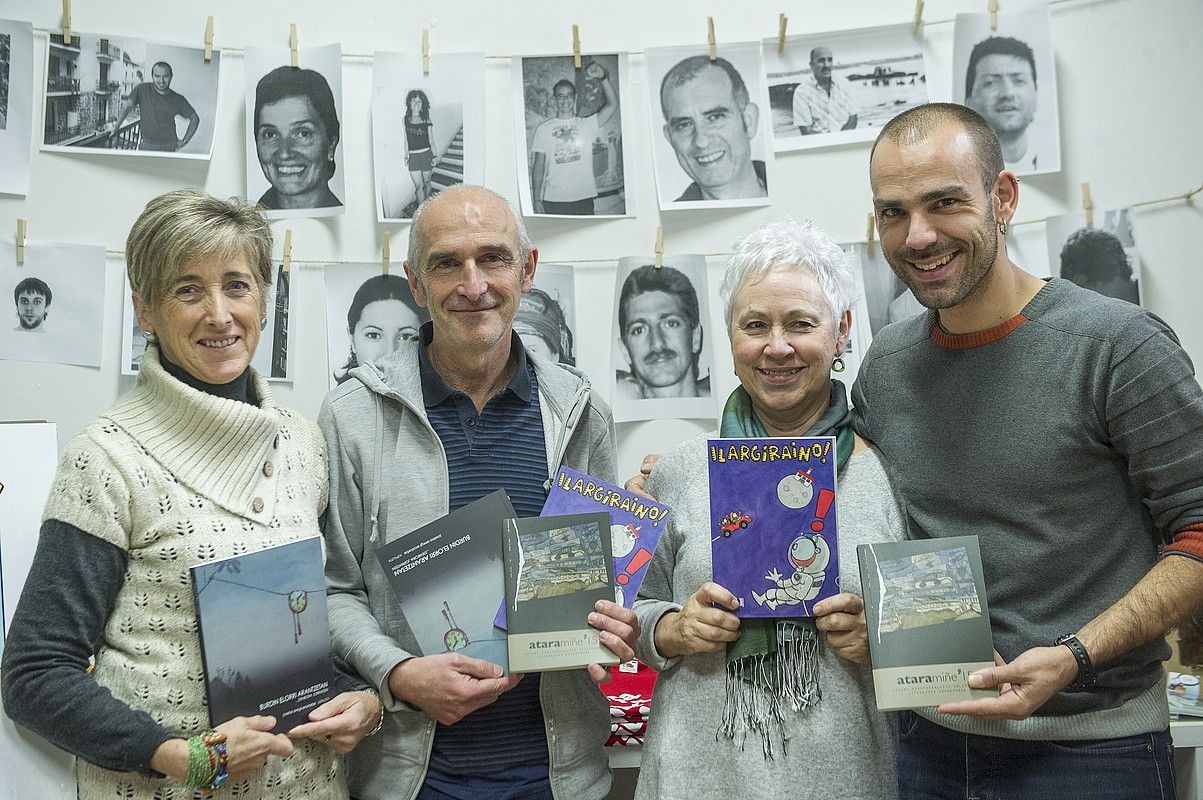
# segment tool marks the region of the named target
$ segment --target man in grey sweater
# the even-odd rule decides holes
[[[1161,663],[1170,654],[1163,633],[1203,600],[1203,393],[1173,331],[1152,313],[1056,279],[1037,279],[1008,259],[1005,237],[1019,199],[1018,181],[1004,166],[998,140],[984,119],[960,105],[931,104],[903,113],[882,129],[871,156],[870,175],[883,254],[928,312],[888,327],[874,339],[853,390],[856,430],[881,448],[908,507],[909,535],[920,539],[973,533],[980,537],[998,665],[970,676],[972,687],[999,689],[998,697],[945,705],[903,717],[899,770],[901,797],[1174,797],[1172,753]]]

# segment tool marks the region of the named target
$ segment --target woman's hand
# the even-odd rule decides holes
[[[276,722],[274,716],[254,716],[250,717],[237,717],[216,727],[216,731],[225,734],[228,763],[227,768],[230,782],[237,782],[264,766],[268,756],[274,755],[285,758],[293,754],[294,746],[286,735],[270,733]]]
[[[309,721],[290,730],[287,736],[293,739],[308,738],[322,743],[339,753],[348,753],[379,722],[384,711],[381,701],[374,693],[365,691],[353,691],[340,694],[310,712]]]
[[[867,665],[870,661],[867,633],[867,626],[862,598],[856,594],[844,592],[825,599],[813,607],[817,628],[825,634],[826,642],[837,655],[854,663]]]
[[[679,612],[670,612],[662,616],[655,626],[654,638],[657,651],[666,658],[689,655],[701,652],[719,652],[725,649],[726,644],[739,638],[740,619],[731,611],[738,608],[738,601],[727,589],[713,582],[706,582],[689,598]]]

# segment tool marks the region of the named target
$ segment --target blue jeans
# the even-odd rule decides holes
[[[939,726],[908,710],[900,714],[900,743],[898,769],[899,796],[904,800],[1047,800],[1053,798],[1089,798],[1093,800],[1176,800],[1172,742],[1168,731],[1112,739],[1057,741],[1025,741],[959,733]]]

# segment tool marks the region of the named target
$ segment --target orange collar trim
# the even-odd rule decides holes
[[[931,330],[931,338],[938,346],[948,349],[964,350],[990,344],[1001,340],[1015,330],[1028,319],[1022,312],[992,328],[976,332],[964,334],[951,334],[944,331],[937,321]]]

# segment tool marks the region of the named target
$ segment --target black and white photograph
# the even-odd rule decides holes
[[[73,32],[70,43],[59,32],[48,35],[43,150],[66,152],[114,152],[128,155],[204,159],[211,157],[216,121],[221,53],[214,49],[210,62],[205,61],[203,48],[182,46],[128,37]]]
[[[0,193],[26,195],[29,188],[33,107],[33,34],[31,23],[0,19]]]
[[[998,13],[996,30],[991,31],[988,14],[958,14],[955,21],[953,60],[953,100],[974,109],[989,122],[999,137],[1006,167],[1020,177],[1060,171],[1059,112],[1049,10],[1047,4],[1022,11]]]
[[[869,29],[787,37],[784,53],[778,53],[777,38],[763,40],[763,52],[770,111],[766,124],[771,124],[775,152],[789,151],[872,141],[885,123],[903,111],[929,101],[925,40],[914,38],[910,24]]]
[[[867,309],[871,337],[886,325],[913,316],[926,310],[891,268],[885,258],[880,243],[876,242],[868,245],[861,243],[853,246],[854,258],[860,263],[864,288],[864,303]]]
[[[11,240],[0,245],[0,251],[7,254],[0,269],[0,285],[5,293],[0,297],[11,309],[5,323],[0,325],[0,359],[100,367],[102,338],[97,333],[103,329],[105,300],[105,255],[103,247],[71,244],[26,244],[24,264],[17,265],[15,255],[15,245]]]
[[[1084,212],[1048,218],[1045,223],[1051,275],[1060,277],[1104,295],[1140,305],[1140,257],[1134,235],[1131,208],[1093,212],[1093,225],[1087,224]]]
[[[400,348],[403,342],[418,339],[420,326],[430,319],[428,312],[417,304],[403,271],[383,275],[380,263],[326,265],[324,271],[326,306],[327,352],[331,388],[348,379],[350,370],[361,364],[374,362]]]
[[[261,334],[250,365],[268,381],[290,381],[294,379],[296,335],[289,336],[290,327],[296,328],[295,312],[297,292],[293,282],[299,277],[296,269],[284,272],[282,263],[275,266],[275,279],[265,298],[267,323]],[[126,275],[123,285],[123,312],[121,358],[121,375],[137,375],[146,347],[146,339],[135,314],[131,298],[131,288]]]
[[[340,120],[342,116],[341,45],[336,44],[299,50],[299,67],[292,67],[289,49],[274,47],[247,47],[245,54],[246,106],[246,153],[247,199],[264,207],[269,218],[327,217],[344,214],[344,158],[342,153]]]
[[[714,361],[707,302],[706,260],[702,255],[663,256],[660,268],[655,266],[653,257],[629,256],[619,260],[616,279],[611,362],[615,374],[611,395],[615,421],[673,418],[713,419],[716,415],[711,385]]]
[[[565,264],[539,263],[531,290],[522,295],[513,328],[519,335],[526,349],[554,362],[576,367],[576,348],[575,279],[571,265]]]
[[[385,52],[375,52],[373,66],[372,120],[377,216],[379,222],[409,221],[420,203],[448,187],[459,183],[482,184],[484,180],[485,117],[484,112],[484,53],[435,54],[431,57],[429,74],[423,74],[421,55]]]
[[[760,43],[719,44],[716,59],[712,62],[705,47],[646,48],[645,54],[648,88],[650,133],[660,210],[742,207],[768,205],[772,152],[770,137],[771,114],[765,106],[766,93]]]
[[[521,205],[526,215],[557,217],[621,217],[634,215],[633,197],[628,194],[629,159],[624,159],[626,136],[623,107],[628,107],[628,58],[625,53],[582,55],[581,68],[576,70],[573,55],[513,58],[512,62],[516,144]]]

